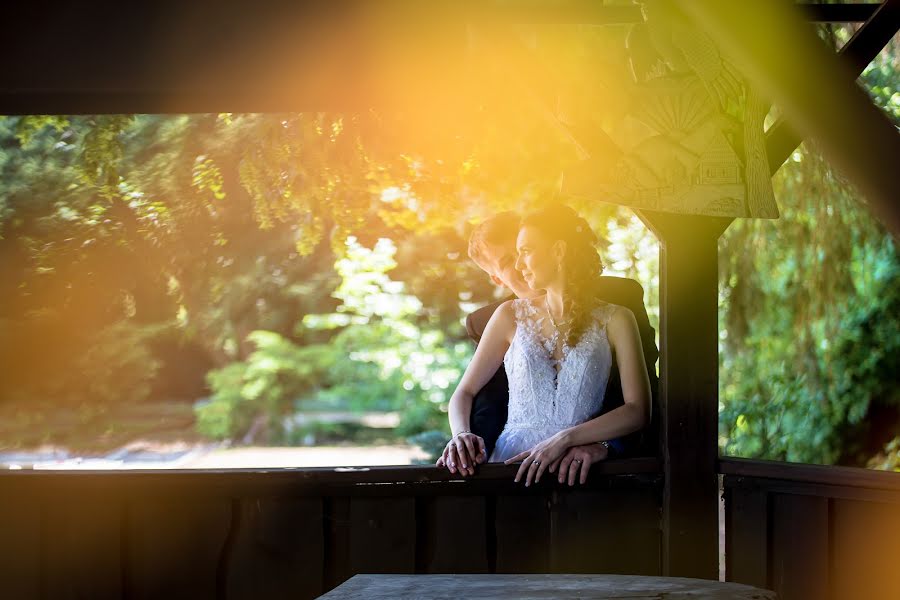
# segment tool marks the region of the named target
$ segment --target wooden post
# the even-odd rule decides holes
[[[718,579],[718,488],[716,471],[718,414],[718,388],[717,303],[718,288],[717,241],[732,219],[639,211],[639,215],[660,240],[660,376],[661,444],[665,478],[662,517],[662,574],[672,576]]]

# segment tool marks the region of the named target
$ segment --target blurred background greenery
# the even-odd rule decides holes
[[[465,253],[471,224],[501,209],[527,210],[556,201],[557,175],[572,151],[532,120],[510,113],[482,115],[478,127],[404,122],[404,115],[356,114],[335,113],[0,117],[0,362],[0,449],[61,445],[79,451],[111,449],[140,437],[271,445],[409,443],[432,453],[447,439],[446,403],[473,350],[461,323],[467,312],[500,296]],[[780,220],[736,220],[720,241],[720,446],[727,455],[900,470],[900,267],[896,245],[852,188],[821,159],[813,143],[799,148],[774,177]],[[606,272],[636,278],[643,286],[652,324],[658,324],[658,244],[631,211],[599,202],[575,204],[601,235]],[[895,39],[859,80],[878,104],[900,124],[900,57]],[[822,31],[837,46],[850,30],[830,27]]]
[[[822,160],[813,143],[804,143],[772,178],[782,217],[774,221],[735,220],[720,241],[720,448],[728,455],[825,464],[838,464],[900,470],[900,269],[895,241],[868,212],[858,193]],[[894,38],[858,80],[877,106],[900,126],[900,39]],[[821,28],[822,37],[837,48],[849,39],[850,28],[828,25]]]

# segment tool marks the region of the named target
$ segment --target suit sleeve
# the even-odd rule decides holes
[[[640,284],[633,280],[625,280],[629,282],[627,286],[627,302],[626,306],[632,310],[639,330],[645,359],[648,367],[648,371],[655,372],[654,366],[659,358],[659,353],[655,338],[655,331],[649,322],[649,317],[643,297],[644,290]]]
[[[477,345],[481,338],[481,334],[476,328],[473,316],[473,314],[469,314],[466,318],[465,323],[467,334],[470,339]]]
[[[470,422],[472,432],[484,439],[487,453],[489,458],[498,437],[506,423],[508,414],[508,381],[506,375],[505,368],[501,365],[495,374],[481,390],[474,395]],[[469,336],[476,345],[480,342],[487,323],[496,309],[503,302],[499,302],[482,307],[466,317],[466,329]]]
[[[466,327],[467,333],[470,338],[477,345],[480,341],[488,322],[495,311],[505,300],[504,301],[496,302],[482,307],[467,316],[466,321]]]

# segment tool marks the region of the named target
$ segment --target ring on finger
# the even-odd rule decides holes
[[[583,462],[582,459],[576,459],[578,458],[574,459],[573,458],[573,462],[579,463],[579,464]]]

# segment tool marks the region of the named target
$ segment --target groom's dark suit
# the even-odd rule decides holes
[[[626,307],[634,314],[640,335],[649,377],[652,397],[652,419],[650,425],[643,430],[617,440],[614,446],[617,456],[656,455],[658,443],[658,404],[657,397],[658,379],[655,366],[659,353],[655,341],[655,333],[650,324],[643,298],[643,289],[639,283],[631,279],[602,276],[598,298],[602,301]],[[475,396],[472,409],[471,420],[472,431],[484,438],[489,457],[499,435],[506,423],[509,399],[508,382],[503,365]],[[487,323],[501,301],[483,307],[469,315],[466,320],[466,326],[469,337],[477,344],[480,340]],[[605,413],[622,405],[624,401],[621,382],[614,356],[601,414]]]

